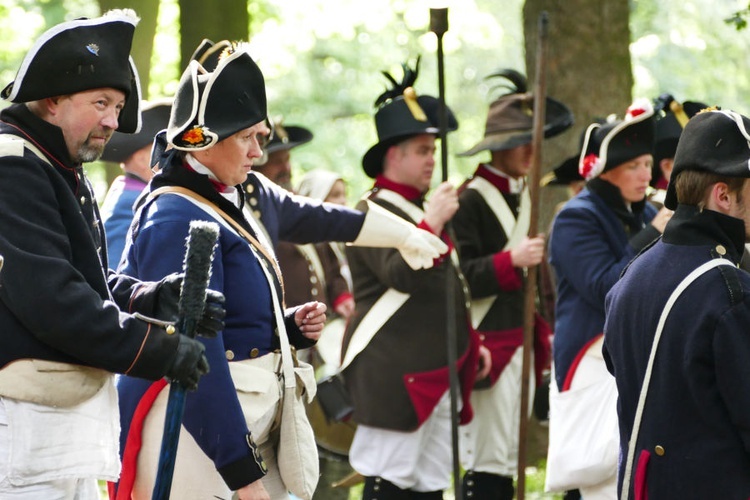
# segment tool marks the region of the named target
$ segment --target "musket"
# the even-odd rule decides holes
[[[205,307],[206,291],[210,278],[213,253],[219,234],[219,226],[215,222],[191,221],[186,247],[184,263],[184,276],[178,306],[177,331],[194,339],[198,321],[201,317]],[[152,493],[152,500],[169,500],[181,426],[185,408],[186,390],[179,382],[171,382],[169,392],[157,472],[154,489]]]
[[[463,498],[462,491],[462,484],[460,472],[458,434],[459,420],[458,412],[459,384],[456,364],[457,360],[454,290],[450,271],[447,275],[446,298],[446,326],[447,358],[449,373],[449,383],[453,479],[454,487],[454,495],[457,500]],[[437,40],[438,85],[439,89],[439,133],[441,152],[442,182],[448,181],[448,162],[447,138],[448,118],[445,96],[444,58],[442,40],[443,35],[448,29],[448,10],[446,6],[442,8],[430,8],[430,31],[436,34]],[[450,235],[450,224],[449,221],[445,226]]]
[[[534,90],[533,125],[531,166],[528,179],[530,202],[530,221],[528,236],[535,237],[538,233],[539,205],[539,194],[542,148],[546,110],[546,59],[548,24],[547,12],[543,11],[539,14],[537,40],[536,69]],[[525,479],[529,397],[529,384],[531,360],[531,351],[533,347],[534,326],[536,303],[538,265],[528,267],[524,293],[524,310],[520,418],[518,447],[517,498],[523,500],[525,493]]]

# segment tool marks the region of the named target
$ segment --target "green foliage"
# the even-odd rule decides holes
[[[749,7],[735,12],[729,17],[724,20],[727,24],[732,25],[739,31],[744,30],[747,26],[747,19],[750,15],[750,4]]]
[[[750,78],[745,70],[750,62],[750,55],[747,51],[747,32],[736,33],[724,21],[747,0],[716,2],[712,0],[694,0],[690,2],[655,0],[638,0],[634,5],[631,16],[633,70],[635,79],[634,95],[652,98],[667,91],[680,100],[700,101],[711,105],[717,105],[746,114],[750,113]]]

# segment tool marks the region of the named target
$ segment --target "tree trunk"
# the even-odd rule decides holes
[[[147,100],[150,79],[151,57],[153,50],[154,40],[157,24],[159,5],[159,0],[98,0],[102,14],[110,9],[123,8],[132,8],[141,19],[136,28],[131,51],[132,56],[140,78],[142,97]]]
[[[631,101],[633,82],[630,53],[629,0],[526,0],[523,11],[527,69],[530,83],[534,81],[538,20],[541,11],[547,11],[549,19],[547,73],[547,94],[569,106],[575,115],[575,123],[572,129],[557,137],[545,142],[542,159],[545,171],[550,171],[565,158],[578,152],[581,132],[596,118],[603,118],[614,112],[621,119]],[[564,189],[542,189],[540,199],[540,228],[546,228],[553,215],[555,205],[567,197]]]
[[[189,62],[191,55],[203,39],[207,38],[213,41],[230,40],[247,41],[249,32],[248,0],[224,0],[220,2],[207,2],[203,0],[179,0],[180,9],[181,37],[181,68],[185,68]]]
[[[147,99],[150,79],[151,58],[157,25],[159,5],[159,0],[99,0],[100,11],[104,14],[107,10],[128,8],[133,9],[141,20],[136,27],[131,50],[131,54],[138,72],[143,100]],[[123,173],[117,163],[103,162],[105,166],[107,185],[111,185],[114,178]]]

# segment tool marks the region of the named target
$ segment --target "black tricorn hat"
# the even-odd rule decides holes
[[[699,102],[687,101],[680,103],[669,94],[662,94],[656,101],[655,107],[658,113],[661,109],[664,113],[662,117],[657,114],[654,153],[654,161],[651,184],[655,185],[661,176],[659,164],[662,159],[674,158],[681,133],[688,121],[701,110],[707,108],[709,105]]]
[[[241,130],[263,121],[267,118],[266,97],[264,79],[260,70],[247,51],[246,44],[233,44],[231,51],[221,58],[214,72],[208,72],[196,61],[191,61],[181,78],[175,97],[166,134],[167,141],[179,150],[192,151],[206,149]]]
[[[132,154],[141,149],[152,144],[157,133],[167,127],[169,120],[172,102],[171,98],[153,101],[143,101],[141,105],[142,112],[141,116],[142,126],[139,132],[134,134],[126,134],[115,132],[106,146],[100,160],[118,163],[125,162]]]
[[[268,162],[268,154],[278,151],[287,151],[311,141],[313,137],[313,133],[304,127],[291,125],[287,126],[283,125],[280,119],[272,120],[273,133],[270,140],[264,149],[264,153],[262,157],[255,160],[254,165],[261,166]]]
[[[585,180],[579,170],[579,163],[581,151],[584,145],[586,137],[586,129],[581,132],[579,139],[579,144],[577,153],[567,158],[550,172],[543,176],[540,180],[540,186],[543,187],[549,185],[566,185],[576,181]],[[605,119],[596,119],[595,122],[601,124],[606,123]]]
[[[271,153],[277,151],[289,150],[296,147],[311,141],[313,138],[313,133],[306,128],[300,126],[290,125],[285,125],[279,120],[273,120],[273,136],[265,148],[266,153]]]
[[[54,96],[67,95],[99,88],[112,88],[120,90],[126,94],[125,104],[119,115],[119,132],[132,133],[140,129],[140,83],[135,65],[129,56],[134,32],[138,19],[131,9],[109,11],[100,17],[92,19],[79,19],[59,24],[42,34],[24,57],[15,79],[2,90],[0,97],[15,103],[34,101]]]
[[[422,134],[439,134],[439,99],[428,95],[418,96],[412,87],[418,75],[419,63],[419,57],[414,69],[410,69],[406,64],[402,64],[404,75],[402,82],[398,83],[388,72],[382,72],[394,86],[379,96],[375,103],[379,108],[375,115],[375,120],[378,137],[378,142],[369,149],[365,154],[362,161],[364,171],[372,179],[382,172],[384,156],[389,147],[406,140],[411,137]],[[458,123],[452,111],[446,105],[447,123],[447,131],[455,131],[458,127]]]
[[[653,117],[654,111],[652,104],[647,100],[643,99],[635,102],[629,107],[624,119],[611,121],[602,124],[598,122],[592,123],[585,131],[584,143],[579,160],[579,172],[588,181],[603,173],[639,156],[646,154],[653,154],[653,147],[655,130]]]
[[[692,118],[685,127],[680,138],[675,156],[674,166],[665,199],[665,206],[670,209],[675,209],[677,205],[677,197],[673,182],[680,173],[687,170],[707,172],[727,177],[750,178],[750,119],[733,111],[712,109],[699,113]]]
[[[512,85],[501,85],[511,92],[501,96],[490,104],[486,122],[484,138],[470,149],[457,155],[460,156],[471,156],[485,150],[494,151],[511,149],[532,142],[534,96],[529,92],[526,77],[517,71],[510,69],[504,69],[486,77],[490,78],[501,77],[507,79]],[[560,101],[546,97],[544,135],[548,139],[568,129],[575,122],[571,110]]]
[[[584,180],[579,171],[578,167],[579,157],[577,154],[566,159],[547,174],[540,179],[540,186],[543,187],[549,185],[566,185],[576,181]]]

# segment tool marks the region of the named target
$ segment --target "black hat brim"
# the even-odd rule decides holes
[[[102,155],[101,160],[110,162],[121,163],[126,161],[132,154],[141,149],[152,144],[157,133],[167,127],[169,120],[171,105],[171,99],[145,105],[141,114],[142,126],[138,133],[130,134],[115,132],[108,143]]]

